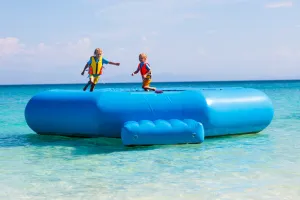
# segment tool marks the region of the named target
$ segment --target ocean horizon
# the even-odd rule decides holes
[[[300,79],[259,79],[255,80],[253,79],[249,80],[245,79],[246,80],[213,80],[201,81],[197,80],[185,81],[153,81],[152,84],[159,83],[157,84],[170,83],[234,83],[253,82],[296,82],[300,81]],[[6,84],[0,84],[0,86],[17,86],[44,85],[79,85],[86,84],[86,82],[73,82],[75,83],[70,82],[66,82],[66,83],[61,82],[59,83],[33,83],[13,84],[10,83]],[[141,83],[141,81],[136,81],[132,82],[128,81],[125,81],[121,82],[108,82],[102,83],[104,82],[99,82],[99,84],[134,84]]]

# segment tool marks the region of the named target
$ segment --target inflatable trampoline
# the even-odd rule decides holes
[[[261,131],[267,127],[272,121],[274,113],[272,103],[266,94],[261,91],[250,88],[202,88],[204,89],[186,90],[164,90],[160,93],[139,91],[100,91],[88,92],[73,90],[53,90],[42,92],[32,97],[25,108],[25,116],[28,126],[35,132],[39,134],[55,135],[79,137],[102,137],[121,138],[124,145],[145,145],[199,143],[203,142],[205,137],[238,134],[256,133]]]

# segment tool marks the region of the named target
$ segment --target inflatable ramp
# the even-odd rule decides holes
[[[191,119],[186,119],[182,121],[180,120],[175,119],[171,120],[159,120],[153,121],[145,120],[138,122],[134,121],[126,122],[121,132],[121,137],[124,145],[128,146],[143,145],[152,145],[175,144],[200,143],[204,142],[204,130],[202,124]]]

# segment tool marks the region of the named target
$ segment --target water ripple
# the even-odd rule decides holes
[[[6,87],[0,87],[0,107],[1,111],[0,122],[0,199],[119,199],[129,200],[164,199],[181,200],[206,199],[260,199],[300,199],[300,134],[300,125],[299,121],[300,111],[300,82],[284,83],[254,83],[250,82],[237,85],[233,83],[186,83],[162,84],[158,87],[216,87],[231,86],[252,87],[260,89],[267,93],[272,100],[275,108],[275,115],[272,124],[265,130],[258,134],[222,137],[206,139],[203,144],[191,145],[158,146],[129,148],[122,145],[120,139],[86,139],[36,135],[27,126],[23,115],[25,106],[30,97],[37,92],[52,89],[81,89],[81,85],[69,85]],[[114,90],[128,90],[129,85],[115,85]],[[109,90],[113,85],[105,84],[102,89]],[[129,84],[133,91],[141,86]]]

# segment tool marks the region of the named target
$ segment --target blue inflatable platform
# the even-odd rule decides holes
[[[138,91],[100,91],[88,92],[73,90],[53,90],[42,92],[32,97],[25,108],[25,116],[28,126],[34,131],[39,134],[70,136],[81,137],[102,137],[121,138],[124,145],[180,144],[183,143],[202,143],[205,137],[235,134],[257,133],[263,130],[271,123],[274,113],[272,102],[263,92],[255,89],[247,88],[210,88],[206,89],[184,90],[166,90],[161,93]]]

